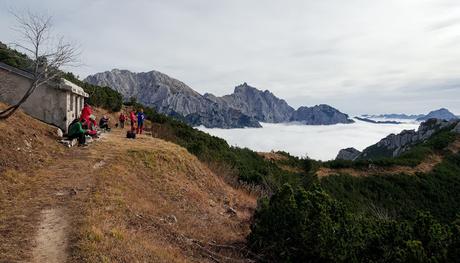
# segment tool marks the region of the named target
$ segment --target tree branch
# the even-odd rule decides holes
[[[39,87],[58,77],[63,72],[59,69],[76,61],[79,55],[79,51],[71,44],[64,41],[61,36],[57,44],[53,45],[52,51],[48,52],[44,52],[44,48],[51,40],[50,34],[52,27],[52,17],[43,15],[35,14],[29,11],[25,14],[19,14],[11,12],[17,21],[16,31],[22,34],[24,43],[19,43],[13,44],[28,53],[31,60],[30,65],[33,70],[33,79],[29,87],[20,100],[15,104],[0,112],[0,120],[10,117],[33,93]]]

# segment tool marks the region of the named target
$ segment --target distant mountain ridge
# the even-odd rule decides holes
[[[224,128],[261,127],[260,122],[278,123],[296,121],[309,125],[326,125],[340,123],[349,123],[353,122],[347,115],[330,106],[324,104],[311,107],[301,107],[297,110],[288,105],[286,101],[277,97],[268,90],[263,91],[255,88],[245,83],[236,87],[232,94],[219,97],[209,93],[202,95],[182,82],[157,71],[136,73],[126,70],[113,69],[108,71],[88,76],[85,81],[89,83],[104,86],[108,86],[121,93],[126,100],[133,97],[145,105],[154,107],[157,111],[170,115],[180,115],[189,124],[195,126],[202,125],[209,128],[217,127]]]
[[[376,115],[366,114],[361,115],[364,117],[371,118],[381,118],[398,119],[415,119],[426,116],[423,114],[413,115],[401,114],[397,114],[393,113],[391,114],[380,114]]]
[[[445,108],[440,108],[442,109],[435,110],[430,112],[426,115],[422,117],[417,118],[418,121],[423,121],[434,118],[439,119],[450,121],[451,120],[458,119],[458,117]]]
[[[420,121],[424,121],[432,118],[446,120],[460,119],[460,116],[455,115],[447,109],[445,108],[435,110],[431,111],[427,114],[405,115],[407,114],[381,114],[377,115],[365,114],[361,115],[362,117],[369,118],[377,118],[398,119],[408,119]]]
[[[356,119],[362,121],[370,123],[379,124],[401,124],[401,122],[397,121],[390,121],[392,120],[384,121],[376,121],[368,118],[364,118],[356,116],[355,117]]]

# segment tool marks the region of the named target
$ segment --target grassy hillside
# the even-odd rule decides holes
[[[24,247],[30,247],[43,211],[50,207],[61,212],[71,227],[67,234],[70,238],[68,258],[74,262],[130,262],[134,261],[175,262],[229,262],[250,259],[266,262],[458,262],[460,247],[460,137],[444,129],[398,158],[379,158],[372,160],[322,162],[294,157],[284,152],[260,154],[250,150],[230,146],[223,140],[188,126],[179,119],[160,114],[131,100],[127,105],[136,109],[143,108],[152,124],[151,131],[154,138],[147,135],[132,141],[124,138],[124,134],[117,130],[105,139],[89,148],[65,150],[57,144],[52,129],[20,112],[11,119],[0,123],[0,176],[0,256],[12,262],[34,256]],[[84,87],[90,94],[90,103],[114,111],[121,108],[121,95],[111,89],[82,83],[70,73],[67,78]],[[256,205],[254,192],[259,198],[257,210],[251,220]],[[4,59],[10,63],[21,63],[11,58]],[[100,115],[106,111],[96,110]]]
[[[133,140],[126,139],[124,131],[116,129],[102,139],[85,148],[66,148],[58,143],[53,134],[54,128],[38,121],[19,111],[12,119],[0,122],[0,129],[5,136],[0,138],[0,156],[2,163],[0,176],[0,262],[32,261],[36,255],[34,245],[39,235],[45,231],[51,249],[54,241],[59,241],[69,262],[210,262],[226,260],[244,260],[248,252],[245,246],[245,238],[249,232],[250,219],[256,204],[256,198],[244,190],[230,185],[218,174],[209,169],[207,165],[179,145],[146,135]],[[47,228],[45,213],[59,216],[52,223],[55,227]],[[65,222],[61,236],[55,236],[62,222]],[[107,113],[103,110],[94,109],[99,115]]]
[[[458,154],[446,147],[459,140],[457,136],[446,130],[440,131],[427,141],[416,146],[398,158],[383,158],[371,161],[344,162],[321,162],[300,159],[283,152],[276,153],[284,157],[271,160],[263,157],[250,150],[230,147],[222,140],[192,128],[181,122],[147,109],[153,121],[153,133],[157,136],[181,145],[207,163],[218,163],[220,167],[230,167],[242,182],[260,185],[274,195],[268,199],[262,199],[253,224],[249,242],[253,251],[266,261],[322,262],[326,261],[347,262],[428,261],[451,261],[455,258],[459,242],[455,235],[459,232],[457,216],[460,206],[458,193],[460,192],[460,166]],[[441,161],[423,173],[397,174],[384,175],[385,169],[392,167],[406,167],[401,171],[409,171],[432,155],[439,156]],[[344,174],[326,177],[321,179],[315,178],[315,172],[322,167],[359,169],[366,173],[366,177],[356,177]],[[383,174],[373,175],[371,170],[367,170],[369,165],[382,167]],[[283,187],[286,182],[292,187]]]

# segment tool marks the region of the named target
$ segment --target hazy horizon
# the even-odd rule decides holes
[[[259,1],[234,0],[230,1],[190,0],[153,1],[141,0],[135,1],[105,0],[59,1],[5,0],[0,3],[0,28],[3,34],[0,41],[8,44],[18,40],[18,35],[12,28],[16,23],[8,10],[30,10],[49,14],[54,17],[55,32],[81,45],[83,66],[68,69],[83,78],[88,75],[116,68],[139,72],[157,70],[183,82],[202,94],[208,92],[219,96],[233,92],[234,87],[244,82],[262,90],[269,90],[295,108],[305,105],[329,104],[350,115],[392,113],[418,114],[444,107],[460,115],[460,49],[456,48],[460,40],[460,2],[451,0],[405,0],[373,1],[353,0],[344,2],[339,0],[311,1],[294,0],[283,2],[273,0]]]

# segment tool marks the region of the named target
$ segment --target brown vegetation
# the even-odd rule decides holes
[[[64,249],[69,262],[132,262],[136,261],[153,262],[205,262],[209,261],[232,262],[245,261],[244,240],[249,231],[249,219],[256,205],[255,197],[231,186],[183,148],[171,143],[144,135],[135,140],[125,139],[124,132],[117,128],[88,147],[66,148],[58,143],[52,133],[55,129],[18,112],[14,117],[0,124],[0,131],[8,136],[0,139],[0,159],[4,164],[0,173],[0,258],[7,262],[34,260],[35,255],[40,254],[34,247],[40,247],[44,237],[36,237],[43,231],[37,232],[38,225],[46,225],[44,213],[56,208],[65,219],[63,223],[67,232],[64,240],[69,245],[57,249]],[[8,148],[22,143],[27,136],[37,137],[31,153],[18,152],[11,156]],[[4,162],[9,157],[14,158],[14,162]],[[116,120],[118,115],[113,113],[110,117]],[[57,229],[59,241],[62,229]],[[106,113],[95,109],[97,115]],[[44,160],[40,166],[39,158]]]

